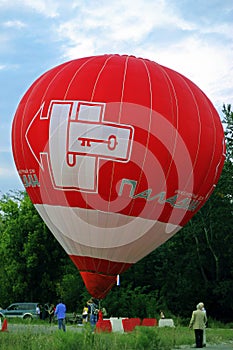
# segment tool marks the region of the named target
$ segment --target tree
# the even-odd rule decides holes
[[[227,163],[229,160],[232,165],[233,157],[233,113],[231,110],[231,106],[230,104],[226,105],[224,103],[223,108],[224,117],[222,121],[225,126],[226,126],[225,131],[226,149],[226,159]]]
[[[0,202],[1,218],[0,234],[1,236],[0,250],[3,263],[0,276],[1,282],[0,299],[7,303],[19,300],[37,301],[37,300],[46,302],[56,297],[56,280],[60,280],[63,261],[67,259],[66,255],[46,226],[41,219],[30,200],[25,192],[18,192],[11,195],[4,195]]]

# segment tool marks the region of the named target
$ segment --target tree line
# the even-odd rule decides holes
[[[188,318],[198,302],[203,301],[210,317],[227,322],[232,321],[233,309],[233,269],[232,258],[233,236],[233,218],[232,205],[233,183],[232,179],[233,169],[233,113],[230,105],[223,105],[223,119],[227,149],[225,162],[221,177],[215,190],[208,201],[183,229],[178,232],[175,236],[133,266],[121,276],[121,282],[120,286],[115,285],[101,304],[107,308],[108,316],[149,317],[158,317],[160,309],[164,311],[166,317],[180,316],[182,318]],[[22,191],[13,191],[0,197],[0,254],[1,258],[0,275],[0,307],[7,307],[11,302],[22,301],[33,301],[43,303],[54,303],[62,296],[69,310],[81,313],[84,305],[90,297],[76,268],[37,213],[26,192]]]

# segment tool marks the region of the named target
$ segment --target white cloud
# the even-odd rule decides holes
[[[158,1],[150,0],[145,1],[139,0],[126,1],[122,0],[121,1],[111,2],[103,1],[98,3],[97,7],[85,7],[83,11],[85,15],[99,25],[107,25],[114,32],[123,33],[123,36],[117,37],[120,39],[132,34],[130,28],[134,29],[138,38],[141,38],[147,31],[157,27],[165,27],[168,25],[173,25],[181,29],[189,30],[192,28],[192,24],[186,21],[180,17],[172,5],[167,5],[166,1],[162,0],[156,0]]]
[[[7,21],[3,23],[3,26],[10,28],[19,29],[26,27],[26,24],[24,22],[17,20],[10,20],[12,21]]]
[[[125,53],[125,48],[130,49],[139,46],[153,30],[155,28],[165,28],[171,26],[178,28],[190,30],[192,28],[192,24],[184,20],[176,14],[171,6],[167,7],[166,2],[162,0],[155,1],[151,0],[144,1],[140,0],[116,1],[111,2],[104,0],[103,1],[71,2],[64,4],[64,1],[38,0],[34,1],[28,0],[15,0],[14,5],[3,0],[0,0],[0,4],[17,9],[17,6],[31,10],[49,17],[53,17],[56,21],[52,22],[48,32],[55,28],[58,29],[54,36],[54,40],[61,40],[64,53],[63,57],[68,59],[100,53],[116,52]],[[6,25],[10,26],[14,24],[20,26],[20,21],[8,21]],[[29,23],[32,18],[28,16]]]
[[[35,0],[37,1],[26,0],[20,1],[22,0],[19,1],[22,2],[27,6],[30,8],[30,7],[37,12],[42,14],[46,16],[46,17],[50,17],[53,18],[58,16],[58,5],[57,1],[49,0]]]
[[[200,32],[206,34],[217,34],[217,35],[225,37],[227,39],[228,39],[232,40],[233,26],[233,22],[231,23],[226,23],[210,25],[208,23],[206,26],[200,27]]]
[[[200,87],[216,105],[222,105],[223,102],[230,101],[233,99],[232,83],[233,79],[233,65],[231,52],[224,50],[224,44],[220,45],[209,44],[203,40],[195,36],[191,36],[167,48],[161,47],[155,52],[153,47],[146,46],[145,50],[152,60],[175,70],[186,76]],[[143,52],[139,52],[140,55]]]
[[[44,16],[53,18],[57,16],[58,16],[57,7],[58,9],[58,2],[53,0],[15,0],[11,2],[7,0],[0,0],[0,6],[3,6],[8,8],[12,8],[17,11],[18,6],[21,10],[24,7],[36,12],[44,15]]]
[[[142,40],[156,28],[162,28],[173,27],[182,30],[190,30],[194,28],[192,23],[186,21],[179,16],[171,6],[167,7],[166,2],[163,0],[145,2],[141,0],[127,1],[122,1],[112,2],[103,1],[97,2],[91,2],[96,6],[76,6],[77,16],[62,23],[58,29],[59,35],[69,42],[68,46],[75,46],[80,40],[80,36],[83,32],[87,36],[91,36],[96,45],[93,46],[103,46],[103,42],[110,43],[115,41],[119,42],[124,41],[137,43]]]
[[[201,88],[215,104],[220,105],[225,101],[231,101],[232,97],[231,85],[233,80],[232,65],[232,52],[225,44],[223,39],[232,40],[230,36],[230,25],[226,23],[211,25],[207,17],[202,25],[184,19],[172,3],[163,0],[155,1],[121,1],[115,2],[97,2],[89,1],[96,6],[76,6],[75,10],[79,13],[78,18],[68,20],[60,24],[58,31],[59,38],[63,41],[64,59],[72,59],[92,55],[106,53],[132,54],[141,57],[147,58],[178,71],[189,78]],[[170,39],[169,35],[177,34],[176,39]],[[213,40],[213,34],[218,34],[218,40]]]

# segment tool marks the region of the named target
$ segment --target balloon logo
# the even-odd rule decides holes
[[[148,60],[131,56],[104,55],[83,58],[67,62],[46,72],[34,82],[22,98],[15,115],[12,128],[12,144],[14,158],[19,175],[31,199],[42,218],[79,270],[87,289],[93,297],[103,298],[116,282],[116,277],[167,240],[183,227],[203,205],[211,194],[220,176],[224,161],[225,147],[223,129],[217,112],[205,94],[194,84],[179,73]]]

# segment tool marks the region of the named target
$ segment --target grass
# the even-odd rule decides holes
[[[157,327],[145,327],[141,326],[136,328],[133,332],[121,334],[117,333],[97,333],[93,334],[89,325],[82,327],[82,330],[76,326],[75,327],[67,326],[67,332],[60,331],[56,328],[52,327],[46,322],[30,322],[17,321],[17,325],[23,324],[27,326],[18,330],[5,332],[0,333],[0,350],[42,350],[46,349],[53,350],[94,350],[145,350],[166,350],[178,348],[182,345],[190,345],[194,344],[194,332],[186,327],[178,326],[174,328],[165,327],[161,328]],[[208,343],[215,344],[223,342],[230,342],[233,338],[233,330],[225,328],[207,328],[206,333]],[[11,319],[8,323],[14,323]],[[40,327],[42,325],[45,327]]]

